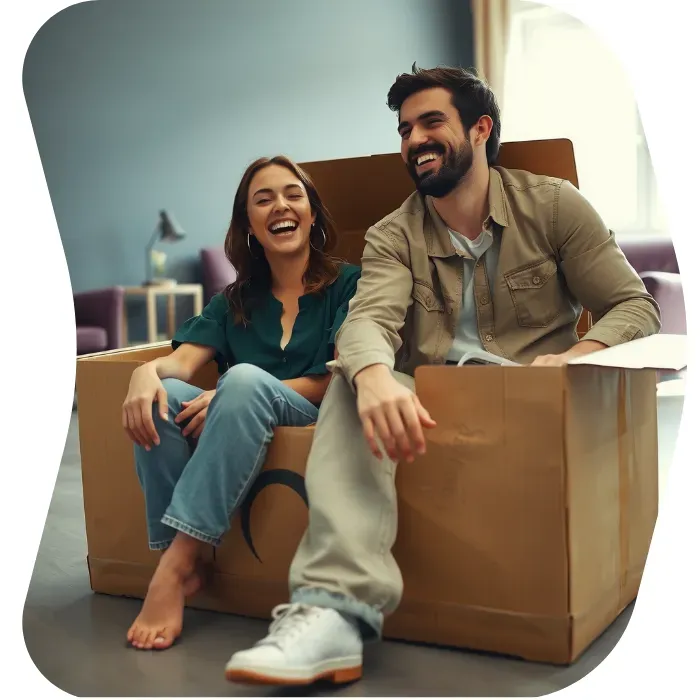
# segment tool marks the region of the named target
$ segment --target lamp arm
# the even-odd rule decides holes
[[[156,227],[150,240],[146,248],[146,281],[152,281],[152,262],[151,253],[154,246],[159,237],[161,232],[160,227]]]

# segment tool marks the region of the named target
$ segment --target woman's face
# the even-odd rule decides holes
[[[315,220],[304,184],[288,168],[272,163],[258,171],[253,178],[249,186],[247,202],[247,210],[251,233],[264,248],[266,255],[295,255],[308,250],[311,227]]]

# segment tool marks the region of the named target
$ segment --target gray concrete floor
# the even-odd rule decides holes
[[[186,610],[184,639],[165,652],[140,652],[126,647],[125,633],[140,607],[139,601],[91,593],[87,571],[77,419],[74,413],[24,612],[24,636],[29,653],[40,672],[57,687],[76,696],[264,696],[268,695],[425,696],[538,697],[566,687],[588,674],[610,653],[625,630],[631,611],[631,605],[577,663],[569,667],[555,667],[488,655],[416,645],[388,642],[367,649],[364,680],[338,689],[321,685],[299,690],[242,687],[226,682],[222,670],[231,653],[257,641],[267,629],[266,623],[225,614]]]

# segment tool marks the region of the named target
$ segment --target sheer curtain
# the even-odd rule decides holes
[[[501,108],[507,98],[505,87],[506,60],[511,26],[511,0],[471,0],[473,22],[475,66],[480,76],[486,80],[494,92]]]
[[[654,173],[632,86],[615,54],[583,23],[562,11],[537,3],[511,0],[511,29],[505,66],[504,94],[507,105],[502,114],[502,140],[507,141],[568,137],[573,143],[581,191],[597,209],[609,227],[619,235],[667,234],[667,227],[658,196]]]

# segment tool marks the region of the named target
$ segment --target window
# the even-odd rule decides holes
[[[518,0],[512,0],[512,25],[506,68],[502,140],[506,141],[568,137],[574,146],[580,190],[598,211],[609,227],[619,236],[647,234],[666,235],[667,229],[659,198],[649,152],[631,85],[615,54],[585,25],[573,17],[551,7]]]

